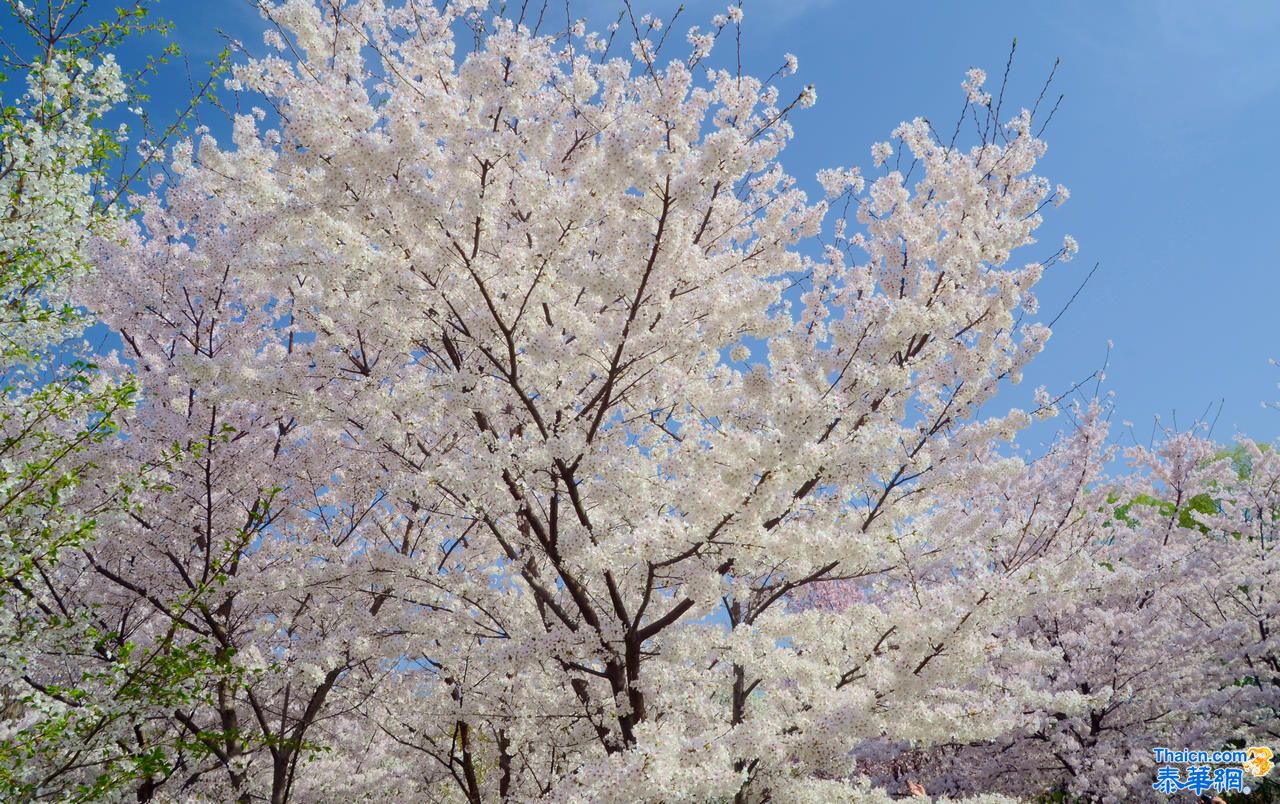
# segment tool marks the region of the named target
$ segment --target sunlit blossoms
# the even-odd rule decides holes
[[[975,552],[963,511],[978,485],[1012,480],[1020,469],[991,452],[1027,415],[974,420],[973,413],[1040,348],[1048,332],[1014,320],[1043,266],[1008,264],[1030,237],[1051,185],[1029,173],[1044,147],[1016,117],[1005,141],[949,150],[919,121],[896,132],[922,169],[878,178],[857,210],[864,245],[810,259],[798,245],[819,232],[827,206],[809,201],[776,161],[790,134],[789,112],[815,97],[716,69],[705,77],[642,42],[632,61],[592,59],[506,19],[493,20],[477,52],[456,56],[451,33],[465,6],[438,12],[353,3],[335,17],[294,1],[267,10],[305,60],[268,56],[236,68],[236,82],[271,99],[281,114],[271,129],[238,116],[230,150],[206,137],[176,157],[180,179],[123,240],[102,242],[94,296],[137,362],[147,398],[125,461],[152,461],[173,442],[204,445],[132,521],[120,520],[94,560],[118,575],[145,542],[146,594],[172,602],[145,619],[158,635],[175,625],[171,607],[205,577],[224,576],[202,615],[178,626],[251,661],[185,728],[193,739],[233,719],[238,733],[198,769],[227,795],[376,789],[390,772],[421,795],[645,798],[668,788],[703,797],[830,797],[855,771],[853,748],[888,731],[924,744],[963,733],[989,738],[1017,724],[1035,690],[1009,688],[985,662],[993,628],[1023,610],[1029,592],[1058,583],[1035,560],[1078,550],[1080,539],[1049,539],[1017,563],[992,571],[988,545]],[[853,577],[899,601],[835,623],[785,604],[809,583]],[[763,361],[734,367],[720,358],[749,337]],[[830,189],[857,190],[856,173]]]
[[[1193,707],[1247,706],[1252,737],[1275,716],[1274,602],[1229,557],[1253,542],[1229,535],[1259,496],[1199,441],[1133,456],[1147,473],[1111,480],[1104,409],[1077,409],[1076,426],[1039,460],[1011,457],[1010,439],[1055,402],[1024,412],[999,401],[1050,335],[1028,315],[1043,271],[1078,249],[1035,244],[1042,212],[1067,194],[1033,172],[1046,147],[1030,110],[996,121],[982,71],[970,70],[963,91],[988,131],[979,142],[943,143],[923,118],[904,123],[873,149],[874,178],[843,166],[820,172],[821,199],[810,198],[780,163],[796,117],[818,94],[792,81],[796,57],[765,82],[717,60],[717,39],[744,22],[741,5],[665,44],[670,21],[631,16],[601,37],[572,20],[558,33],[518,10],[494,17],[485,3],[285,2],[264,5],[266,54],[239,62],[228,85],[245,101],[226,142],[204,133],[172,149],[172,182],[135,201],[138,217],[93,243],[78,297],[118,334],[142,400],[100,462],[91,499],[110,499],[114,480],[144,469],[126,504],[99,506],[94,541],[62,560],[33,599],[106,613],[118,641],[172,663],[182,693],[112,721],[112,737],[134,754],[137,800],[298,801],[887,801],[908,791],[900,766],[930,792],[992,802],[1045,790],[980,778],[969,751],[1030,765],[1061,754],[1063,789],[1118,799],[1143,779],[1095,770],[1140,752],[1147,733],[1119,725],[1151,716],[1151,673]],[[1230,567],[1185,591],[1198,600],[1230,602],[1216,649],[1225,661],[1179,673],[1155,666],[1156,640],[1183,633],[1178,596],[1145,588],[1217,538]],[[1180,484],[1224,502],[1183,524],[1184,498],[1144,507]],[[66,656],[25,656],[33,682],[55,690]],[[1274,474],[1271,454],[1249,445],[1253,485]],[[1121,733],[1073,737],[1097,710]],[[1099,679],[1118,668],[1135,674],[1126,687]],[[1169,548],[1160,562],[1145,563],[1153,538]],[[89,763],[68,778],[90,781],[99,770]]]
[[[76,334],[73,317],[59,308],[66,302],[66,280],[80,268],[79,247],[89,229],[99,229],[108,222],[95,212],[89,168],[114,144],[114,138],[94,126],[96,119],[125,98],[120,68],[110,54],[98,62],[59,54],[33,67],[26,77],[25,102],[0,118],[0,197],[4,198],[5,224],[0,231],[0,254],[5,264],[0,279],[0,347],[6,356]]]

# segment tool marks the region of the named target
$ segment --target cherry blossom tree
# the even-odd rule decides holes
[[[1003,735],[1056,695],[1019,683],[1011,668],[1054,658],[1010,629],[1087,558],[1089,511],[1055,525],[1023,496],[997,505],[991,492],[1020,485],[1027,467],[998,448],[1032,417],[988,405],[1042,347],[1049,331],[1024,319],[1043,269],[1074,252],[1073,240],[1016,264],[1048,205],[1066,194],[1031,172],[1044,150],[1032,110],[999,121],[977,70],[964,82],[979,141],[958,146],[918,118],[872,151],[884,170],[865,195],[857,169],[821,172],[826,198],[812,202],[780,165],[794,115],[816,100],[813,88],[789,88],[793,58],[769,81],[714,67],[713,44],[740,22],[740,8],[689,32],[677,57],[659,20],[624,18],[631,35],[545,34],[532,14],[490,18],[479,4],[266,4],[269,54],[237,66],[230,89],[260,95],[264,109],[237,117],[229,147],[206,135],[174,153],[175,182],[120,237],[100,240],[85,295],[123,338],[146,400],[132,416],[121,464],[169,466],[164,485],[114,520],[85,555],[83,605],[134,611],[132,639],[208,645],[215,660],[201,699],[150,725],[199,747],[165,788],[242,801],[395,795],[406,798],[651,799],[665,791],[721,800],[829,800],[852,791],[856,747],[887,735],[919,745]],[[810,587],[836,580],[868,590],[868,600],[838,612],[787,604]],[[629,58],[611,55],[614,38],[631,39]],[[165,463],[175,444],[193,458]],[[1035,540],[1018,528],[1045,520]]]
[[[1280,643],[1276,640],[1280,621],[1280,601],[1276,593],[1280,569],[1280,552],[1276,550],[1277,522],[1280,518],[1276,484],[1280,476],[1280,461],[1272,447],[1241,437],[1232,450],[1218,452],[1215,460],[1203,467],[1198,479],[1201,498],[1213,501],[1193,514],[1198,527],[1213,544],[1191,565],[1198,592],[1184,608],[1184,618],[1201,630],[1187,629],[1205,641],[1199,646],[1222,645],[1208,661],[1212,691],[1203,709],[1227,721],[1219,729],[1234,747],[1270,746],[1280,735]],[[1259,795],[1274,798],[1280,791],[1274,777],[1251,780]]]
[[[911,769],[935,791],[995,790],[1030,797],[1050,787],[1089,801],[1122,802],[1150,797],[1155,771],[1153,747],[1245,748],[1274,742],[1277,724],[1274,632],[1278,610],[1270,593],[1275,581],[1274,522],[1275,457],[1271,451],[1245,439],[1232,451],[1192,433],[1173,434],[1158,447],[1129,449],[1130,470],[1123,477],[1096,483],[1089,504],[1109,515],[1095,526],[1091,565],[1076,572],[1071,596],[1036,610],[1019,627],[1030,642],[1061,651],[1061,660],[1040,667],[1042,689],[1075,693],[1087,704],[1076,711],[1043,709],[1029,728],[1012,731],[998,740],[963,743],[921,752],[900,751],[891,761],[915,761]],[[818,605],[840,600],[846,589],[831,591]]]
[[[205,132],[173,149],[171,183],[135,199],[140,217],[96,227],[65,245],[76,280],[34,296],[21,274],[5,296],[85,303],[120,335],[141,402],[119,394],[83,473],[3,512],[7,537],[66,543],[55,563],[32,546],[6,548],[8,632],[80,616],[74,638],[9,640],[4,691],[35,687],[5,729],[36,711],[110,714],[91,735],[111,753],[30,753],[33,779],[57,771],[96,795],[101,766],[125,767],[110,785],[141,800],[554,800],[881,801],[924,791],[989,800],[1051,792],[1105,802],[1150,796],[1151,746],[1239,747],[1276,738],[1280,698],[1274,537],[1280,457],[1247,439],[1231,454],[1192,434],[1128,452],[1129,474],[1110,477],[1105,407],[1077,407],[1070,430],[1039,460],[1012,458],[1011,439],[1058,403],[1042,393],[1031,412],[1003,407],[999,394],[1046,343],[1032,291],[1045,270],[1077,248],[1034,246],[1042,213],[1067,193],[1034,174],[1046,109],[1004,114],[976,69],[964,79],[965,113],[954,137],[917,118],[871,149],[875,178],[843,166],[818,173],[823,198],[811,199],[782,166],[794,119],[817,98],[790,56],[764,81],[724,66],[715,44],[743,22],[740,6],[680,35],[629,10],[602,36],[522,6],[495,16],[483,2],[290,1],[264,4],[266,54],[241,61],[227,85],[244,104],[226,144]],[[28,168],[6,172],[10,199],[27,199],[33,176],[62,182],[43,197],[81,199],[83,176]],[[109,106],[119,93],[106,59],[58,80]],[[57,445],[85,436],[76,413],[57,412]],[[6,159],[17,160],[33,138],[6,133]],[[65,247],[34,222],[44,254]]]

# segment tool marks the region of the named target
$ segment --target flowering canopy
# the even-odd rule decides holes
[[[741,20],[740,7],[689,34],[686,55],[668,59],[661,22],[635,19],[629,60],[580,25],[550,37],[524,17],[482,18],[479,3],[286,2],[264,6],[272,52],[236,67],[231,89],[259,95],[270,109],[237,116],[229,147],[207,135],[176,148],[165,194],[138,199],[141,219],[97,243],[83,296],[122,337],[145,397],[106,467],[149,466],[162,476],[104,523],[94,544],[61,571],[67,601],[117,612],[128,642],[200,648],[213,658],[205,681],[175,709],[138,720],[121,740],[177,747],[148,770],[148,794],[246,800],[650,800],[664,796],[747,801],[886,797],[854,782],[866,747],[888,740],[919,747],[1033,734],[1047,712],[1081,712],[1089,691],[1041,681],[1064,653],[1031,625],[1097,569],[1097,533],[1113,519],[1097,492],[1105,430],[1094,417],[1041,461],[1029,465],[1000,449],[1034,414],[992,411],[991,399],[1045,344],[1048,328],[1026,322],[1043,269],[1075,252],[1074,241],[1026,263],[1043,208],[1067,195],[1032,172],[1044,148],[1029,110],[999,122],[977,71],[963,85],[982,126],[972,146],[943,141],[923,118],[902,125],[871,153],[886,170],[865,189],[858,170],[823,170],[824,200],[810,200],[780,164],[794,114],[817,94],[708,66],[718,35]]]

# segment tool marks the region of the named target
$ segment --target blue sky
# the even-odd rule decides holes
[[[1280,113],[1280,3],[1256,1],[1213,4],[1188,0],[1097,2],[860,3],[847,0],[745,0],[744,61],[749,71],[768,75],[788,51],[800,57],[799,83],[815,83],[819,104],[795,118],[797,137],[783,160],[791,173],[808,180],[820,167],[857,164],[873,175],[868,148],[902,120],[921,115],[950,127],[964,100],[959,85],[968,66],[982,66],[997,82],[1014,37],[1019,43],[1006,107],[1032,103],[1056,57],[1062,60],[1054,87],[1067,96],[1046,135],[1050,148],[1041,172],[1071,189],[1072,197],[1041,229],[1046,252],[1068,232],[1082,245],[1076,261],[1051,270],[1040,289],[1043,318],[1054,316],[1097,261],[1102,266],[1055,328],[1050,346],[1007,398],[1024,405],[1037,384],[1061,391],[1100,367],[1113,340],[1105,388],[1116,392],[1116,421],[1129,420],[1145,443],[1155,415],[1183,427],[1224,399],[1214,435],[1224,439],[1240,431],[1268,441],[1280,435],[1280,411],[1262,409],[1262,401],[1280,401],[1280,370],[1267,363],[1280,352],[1275,326],[1280,166],[1276,145]],[[256,46],[260,22],[247,1],[229,0],[199,3],[164,0],[158,10],[176,23],[175,37],[197,64],[221,47],[217,28]],[[616,16],[620,1],[571,0],[571,11],[601,29]],[[186,78],[173,69],[153,86],[158,108],[176,106]],[[687,0],[679,31],[723,10],[724,2]],[[634,0],[634,8],[669,19],[677,3]]]

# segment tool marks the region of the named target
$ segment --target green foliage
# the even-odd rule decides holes
[[[1164,500],[1145,494],[1140,494],[1131,501],[1117,506],[1114,510],[1115,519],[1135,527],[1139,524],[1134,514],[1134,507],[1154,508],[1159,515],[1176,522],[1179,527],[1199,530],[1203,533],[1209,533],[1209,528],[1196,518],[1195,514],[1210,515],[1218,512],[1217,502],[1209,495],[1203,493],[1194,496],[1180,507],[1170,500]]]

